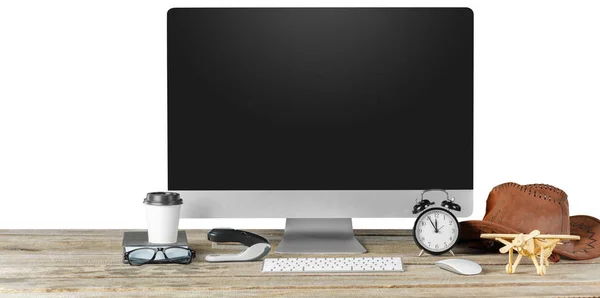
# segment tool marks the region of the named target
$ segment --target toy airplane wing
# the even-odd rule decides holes
[[[574,235],[562,235],[544,234],[540,234],[538,235],[533,237],[533,239],[551,239],[572,240],[580,240],[580,236]],[[481,234],[480,238],[487,239],[494,239],[498,238],[505,239],[513,239],[517,237],[522,234]]]

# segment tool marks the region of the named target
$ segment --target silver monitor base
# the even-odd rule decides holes
[[[320,219],[288,218],[282,240],[275,250],[276,253],[287,254],[356,254],[365,253],[366,249],[361,245],[355,237],[352,226],[352,221],[350,218],[332,219]]]

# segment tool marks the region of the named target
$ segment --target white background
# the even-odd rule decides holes
[[[473,219],[482,219],[487,194],[494,185],[509,181],[528,183],[544,182],[562,188],[569,194],[571,214],[586,214],[600,217],[600,193],[598,189],[600,161],[598,102],[600,95],[600,1],[319,1],[290,1],[284,5],[277,1],[226,1],[222,2],[166,1],[1,1],[0,9],[0,228],[145,228],[145,217],[142,199],[148,191],[165,190],[167,185],[166,122],[166,11],[172,7],[224,6],[470,6],[475,12],[475,200]],[[240,228],[283,228],[283,219],[218,220],[217,219],[182,220],[181,228],[211,228],[219,225]],[[357,219],[354,228],[409,228],[413,220],[385,219]],[[451,175],[453,169],[440,169]]]

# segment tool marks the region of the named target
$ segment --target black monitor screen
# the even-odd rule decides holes
[[[195,9],[175,8],[168,12],[168,187],[172,190],[415,190],[435,188],[452,189],[473,189],[473,13],[468,8],[201,8]]]

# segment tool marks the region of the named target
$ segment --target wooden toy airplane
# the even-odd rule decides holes
[[[506,245],[498,250],[502,253],[509,252],[509,260],[506,266],[506,272],[510,274],[514,273],[520,261],[523,256],[531,258],[536,268],[537,274],[541,275],[545,275],[547,266],[549,266],[548,258],[557,244],[562,244],[561,240],[579,240],[580,236],[570,235],[552,235],[540,234],[539,230],[534,230],[528,234],[481,234],[481,238],[488,239],[494,239]],[[518,255],[515,261],[513,258],[513,251],[517,251]],[[539,264],[537,260],[539,256]],[[513,241],[509,242],[510,238]]]

